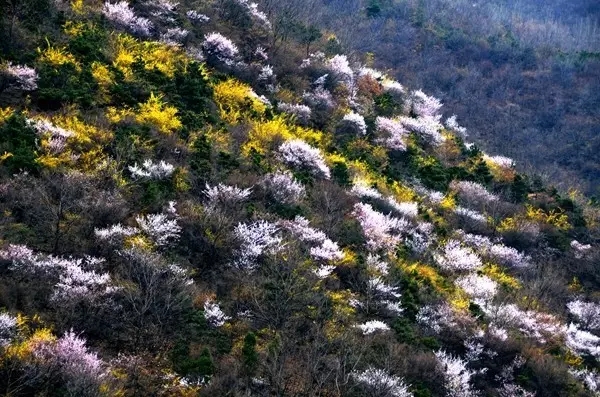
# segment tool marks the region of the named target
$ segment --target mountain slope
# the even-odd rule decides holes
[[[339,40],[292,16],[295,9],[262,9],[243,0],[171,3],[166,0],[106,3],[78,1],[47,3],[42,17],[28,13],[35,0],[3,8],[3,52],[0,88],[0,205],[4,216],[0,224],[0,388],[8,395],[144,396],[148,395],[437,396],[592,396],[598,393],[600,359],[598,209],[577,193],[567,197],[518,171],[510,158],[487,155],[470,142],[455,117],[443,118],[441,101],[341,54]]]

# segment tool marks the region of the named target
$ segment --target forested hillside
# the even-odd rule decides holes
[[[597,195],[600,182],[599,156],[600,116],[600,7],[598,1],[520,1],[516,0],[476,1],[407,0],[333,1],[308,0],[304,3],[314,3],[316,11],[305,16],[335,33],[345,48],[363,60],[366,52],[374,54],[375,65],[409,86],[422,89],[439,98],[445,105],[444,115],[457,115],[475,142],[490,152],[508,155],[518,160],[520,169],[541,174],[544,179],[566,191],[575,187],[590,195]],[[264,1],[282,6],[286,3]]]
[[[259,5],[245,0],[190,1],[2,0],[0,21],[0,396],[453,396],[547,397],[600,395],[600,208],[578,191],[562,192],[525,172],[478,131],[494,130],[496,121],[474,113],[454,116],[473,99],[447,101],[455,86],[436,85],[424,91],[409,67],[422,51],[394,64],[394,70],[375,69],[394,51],[344,53],[353,37],[358,50],[364,45],[356,36],[336,36],[320,19],[343,2],[264,2]],[[405,42],[408,48],[420,47],[428,36],[415,25],[406,30],[386,26],[402,4],[344,2],[344,14],[357,9],[355,28],[382,35],[412,31],[425,34]],[[456,75],[460,70],[449,59],[436,62],[438,74]],[[509,149],[520,145],[516,134]],[[404,69],[406,82],[396,78]]]

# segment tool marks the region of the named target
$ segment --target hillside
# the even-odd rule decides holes
[[[2,2],[0,41],[0,288],[0,396],[456,396],[600,396],[600,208],[579,192],[564,193],[519,170],[519,164],[499,152],[487,153],[469,139],[473,129],[488,129],[482,119],[452,116],[435,94],[374,68],[382,55],[345,54],[343,40],[318,26],[325,9],[316,2],[289,3],[266,1],[259,6],[245,0],[192,1],[142,0],[127,2],[25,0]]]
[[[457,115],[469,132],[470,138],[487,151],[509,156],[517,160],[519,170],[540,174],[546,182],[560,187],[564,191],[575,188],[589,195],[599,195],[600,180],[598,135],[600,114],[598,97],[600,76],[600,12],[598,2],[582,0],[566,1],[539,1],[498,0],[486,2],[427,0],[316,1],[318,23],[335,33],[344,47],[359,57],[368,52],[374,55],[376,66],[410,87],[420,88],[444,102],[444,116]]]

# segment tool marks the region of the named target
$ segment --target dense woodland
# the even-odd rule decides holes
[[[597,195],[600,184],[599,154],[600,84],[600,6],[597,1],[500,1],[382,0],[358,1],[314,1],[316,11],[306,15],[307,21],[317,15],[321,24],[337,35],[343,45],[360,57],[367,53],[374,54],[375,64],[408,86],[422,89],[440,99],[445,105],[444,115],[457,115],[475,142],[487,151],[511,156],[518,161],[520,169],[541,175],[544,180],[563,189],[576,188],[590,195]]]
[[[574,130],[588,138],[593,134],[598,67],[593,37],[598,11],[594,3],[547,2],[544,16],[528,3],[498,2],[495,15],[471,5],[464,18],[503,18],[515,9],[525,18],[540,18],[548,34],[537,36],[534,28],[508,34],[509,25],[467,23],[445,2],[271,1],[224,0],[196,1],[0,0],[0,396],[204,396],[543,397],[600,395],[600,207],[579,191],[563,189],[578,180],[588,193],[595,179],[593,140],[563,136]],[[556,84],[563,112],[551,127],[538,113]],[[558,188],[523,170],[531,168],[564,178]],[[561,164],[579,144],[573,164]],[[526,146],[522,127],[533,131]]]

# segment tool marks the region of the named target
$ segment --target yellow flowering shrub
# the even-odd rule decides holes
[[[266,105],[257,98],[251,87],[234,79],[230,78],[215,85],[214,90],[214,99],[218,106],[221,118],[225,121],[231,124],[235,124],[245,119],[251,118],[254,116],[262,116],[266,110]]]
[[[568,230],[572,227],[569,222],[568,217],[566,214],[552,210],[548,213],[539,208],[536,208],[530,205],[526,204],[525,206],[526,210],[526,217],[537,222],[544,223],[552,225],[561,230]]]
[[[313,130],[292,125],[289,125],[283,117],[276,117],[272,120],[266,121],[256,121],[252,123],[252,128],[249,133],[248,139],[241,151],[247,155],[252,147],[261,153],[275,150],[279,144],[291,139],[298,138],[317,146],[322,139],[322,134]]]
[[[136,115],[136,121],[142,124],[150,125],[156,127],[158,131],[164,134],[169,134],[182,127],[182,123],[176,116],[178,111],[177,108],[167,105],[163,102],[161,97],[151,94],[151,95],[147,102],[139,104],[139,110]]]
[[[64,48],[61,48],[49,46],[46,50],[42,50],[38,48],[38,52],[40,55],[39,59],[40,61],[56,67],[61,66],[67,64],[73,64],[78,71],[81,69],[80,65],[76,58],[71,54]]]
[[[504,287],[511,290],[516,290],[521,288],[521,284],[517,278],[506,273],[499,265],[491,263],[486,263],[481,272]]]

